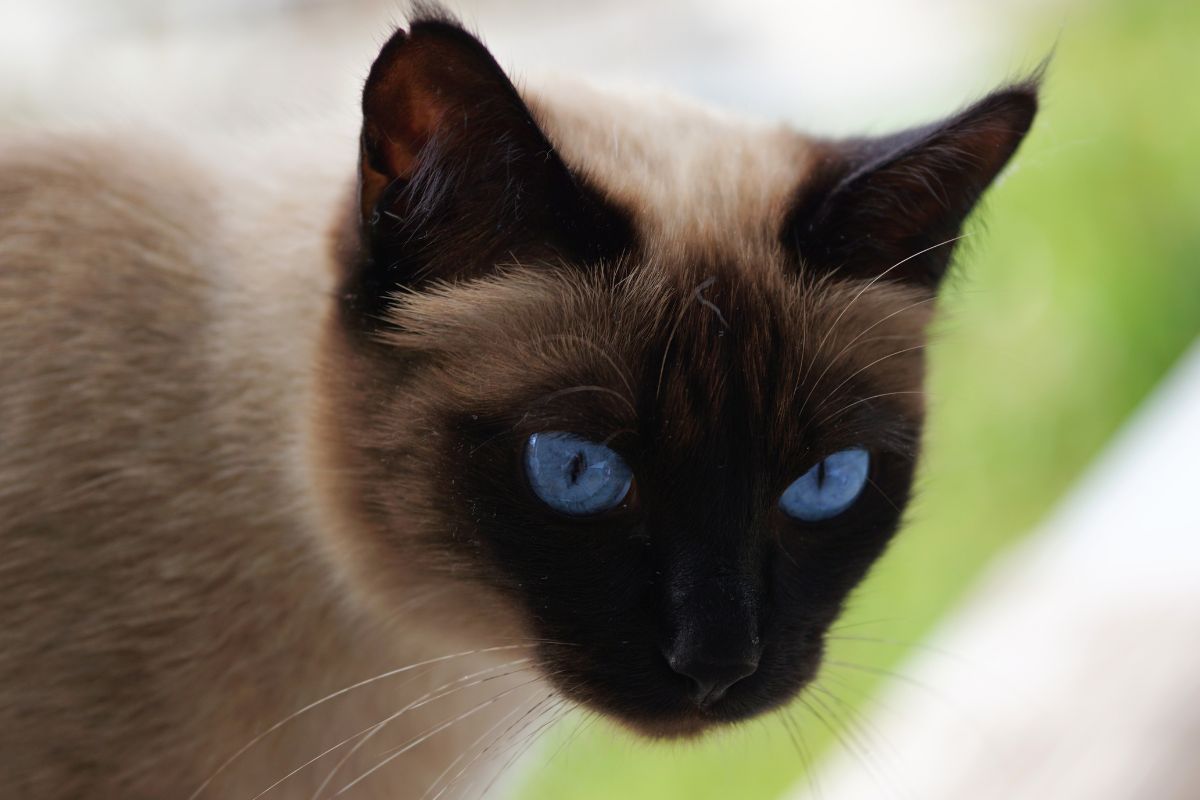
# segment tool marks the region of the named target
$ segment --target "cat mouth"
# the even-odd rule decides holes
[[[591,710],[601,713],[612,721],[638,735],[652,739],[686,739],[700,736],[716,728],[733,725],[780,708],[792,700],[815,678],[820,660],[819,656],[786,667],[764,661],[756,671],[717,691],[705,692],[697,689],[693,681],[672,671],[665,662],[651,672],[645,664],[624,664],[622,669],[610,664],[607,668],[546,670],[550,679],[564,695]]]
[[[615,722],[637,734],[650,739],[687,739],[697,737],[717,728],[736,724],[783,706],[797,694],[808,681],[803,682],[783,692],[769,691],[748,678],[742,685],[732,687],[721,697],[704,704],[696,704],[685,687],[674,687],[674,691],[665,690],[657,702],[638,705],[626,702],[608,703],[585,702],[588,706],[604,712]]]

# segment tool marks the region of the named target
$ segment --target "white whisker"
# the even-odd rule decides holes
[[[908,395],[924,395],[926,392],[922,390],[912,390],[910,391],[896,391],[880,393],[859,399],[849,403],[831,414],[822,419],[816,421],[815,425],[822,426],[827,425],[831,420],[857,406],[872,400],[893,396]]]
[[[481,797],[485,796],[515,762],[527,753],[540,738],[541,734],[550,726],[558,722],[562,715],[558,713],[567,705],[567,699],[560,699],[557,703],[547,708],[533,720],[534,724],[543,717],[549,716],[549,719],[536,728],[521,741],[516,742],[516,751],[503,765],[484,788]]]
[[[495,730],[522,711],[519,704],[503,716],[495,723],[490,726],[454,759],[435,779],[421,796],[421,800],[427,798],[430,794],[468,754],[496,731]],[[453,778],[434,795],[433,800],[437,800],[454,784],[455,780],[467,771],[489,749],[485,745],[456,773]]]
[[[627,368],[623,369],[613,357],[596,343],[583,337],[571,334],[555,334],[537,337],[528,341],[533,342],[563,340],[570,341],[590,347],[604,358],[613,368],[617,375],[622,381],[629,394],[631,400],[637,396]]]
[[[583,385],[579,386],[571,387],[555,391],[539,399],[538,403],[547,403],[566,395],[582,392],[596,392],[610,395],[621,401],[635,416],[637,412],[636,407],[630,400],[620,393],[610,388],[596,385]]]
[[[883,271],[868,282],[848,301],[826,331],[815,351],[807,369],[799,385],[805,383],[818,354],[824,351],[826,343],[845,315],[858,299],[868,290],[894,270],[906,263],[937,248],[954,243],[970,235],[969,233],[963,233],[956,236],[921,250],[897,262]]]
[[[680,307],[680,309],[665,345],[661,361],[656,384],[655,399],[657,401],[661,394],[661,390],[666,367],[672,344],[686,313],[686,306]]]
[[[377,723],[337,762],[311,796],[311,800],[317,800],[347,762],[365,745],[392,722],[409,712],[460,691],[512,674],[515,670],[497,675],[489,674],[531,660],[521,659],[516,661],[479,671],[446,683],[428,692]]]
[[[372,733],[379,725],[378,721],[345,738],[298,766],[254,796],[251,800],[258,800],[278,786],[307,767],[357,738]],[[521,659],[516,661],[496,667],[496,669],[502,669],[518,663],[525,662],[530,659]],[[428,693],[419,699],[425,699],[429,697]],[[513,670],[506,674],[512,674],[519,670]]]
[[[356,785],[387,765],[397,758],[423,743],[435,735],[493,704],[510,694],[538,682],[541,678],[539,677],[504,691],[449,720],[438,725],[424,734],[389,752],[384,759],[360,775],[337,791],[332,797],[338,797],[344,794]]]
[[[861,331],[834,356],[826,363],[824,369],[810,385],[809,390],[796,416],[797,419],[802,419],[804,412],[814,393],[816,388],[827,373],[857,343],[868,333],[875,328],[896,316],[911,310],[918,306],[932,302],[936,299],[936,296],[931,296],[909,304],[894,311],[873,323]]]
[[[843,387],[860,374],[880,363],[894,357],[916,351],[925,349],[926,345],[923,343],[895,351],[879,358],[860,368],[846,378],[834,388],[830,390],[814,411],[814,415],[820,414],[829,400],[835,394]]]
[[[378,681],[416,669],[459,658],[473,655],[534,646],[530,644],[513,644],[466,651],[429,659],[385,672],[334,692],[301,708],[263,731],[238,750],[224,762],[194,791],[188,796],[187,800],[196,800],[213,781],[246,752],[267,736],[294,720],[326,702]]]
[[[884,759],[872,751],[871,741],[864,736],[861,728],[857,731],[853,725],[847,725],[843,731],[835,732],[835,736],[842,744],[859,758],[880,788],[890,796],[902,798],[903,794],[899,789],[896,781],[888,772]],[[835,722],[842,721],[830,705],[819,696],[810,694],[809,698],[819,705],[824,712]],[[812,688],[826,695],[833,696],[826,690],[813,684]],[[826,722],[833,732],[833,726]]]
[[[434,795],[433,800],[438,800],[444,794],[453,787],[472,765],[489,752],[511,732],[514,728],[531,715],[536,713],[539,708],[555,695],[552,691],[535,703],[495,738],[478,752]],[[445,776],[454,765],[450,765],[429,788],[422,798],[427,796]],[[456,764],[472,748],[476,746],[484,737],[480,737],[458,758],[454,760]],[[503,722],[520,710],[519,706],[501,720]],[[499,723],[487,729],[486,736],[499,727]]]

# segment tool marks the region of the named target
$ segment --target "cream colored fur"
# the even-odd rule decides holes
[[[362,580],[346,529],[356,523],[337,503],[339,477],[325,458],[319,404],[318,352],[335,301],[336,231],[354,205],[355,131],[348,126],[330,131],[296,130],[246,142],[143,130],[92,134],[33,134],[0,140],[0,796],[35,800],[185,799],[240,747],[299,708],[363,679],[428,658],[484,647],[508,647],[393,676],[335,698],[289,723],[238,758],[199,797],[248,800],[293,768],[443,684],[529,655],[520,621],[479,589],[430,584],[400,565],[386,600]],[[636,207],[641,231],[667,249],[694,248],[741,254],[769,247],[786,198],[804,172],[805,140],[781,129],[746,127],[678,103],[632,104],[573,89],[557,100],[541,94],[532,103],[553,140],[617,199]],[[548,691],[537,684],[514,692],[446,730],[355,788],[354,798],[418,798],[463,750],[504,714],[533,707]],[[481,684],[405,714],[358,753],[330,786],[334,790],[377,762],[383,752],[532,677],[524,671]],[[345,747],[275,789],[271,796],[308,799]]]
[[[436,635],[419,587],[411,587],[412,607],[387,616],[370,614],[330,562],[318,494],[322,471],[309,444],[316,341],[334,296],[330,235],[353,180],[354,134],[317,156],[280,140],[213,151],[218,142],[162,144],[154,136],[39,135],[0,144],[0,796],[30,798],[185,798],[228,756],[262,730],[313,700],[377,673],[496,641]],[[396,676],[329,702],[283,728],[238,759],[201,797],[246,800],[312,756],[448,681],[530,654],[513,648]],[[355,797],[417,797],[480,731],[470,724],[450,728],[355,791]],[[342,770],[338,788],[374,762],[377,753],[472,707],[506,684],[500,678],[408,713]],[[307,798],[345,748],[276,790],[275,796]],[[474,718],[496,717],[489,706]]]

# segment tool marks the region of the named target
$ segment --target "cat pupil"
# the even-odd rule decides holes
[[[583,452],[577,452],[572,459],[569,466],[569,475],[572,483],[577,484],[581,475],[587,469],[586,456]]]

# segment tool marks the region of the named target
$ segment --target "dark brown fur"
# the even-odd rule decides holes
[[[689,582],[693,550],[754,585],[777,647],[790,652],[759,673],[769,697],[789,696],[813,674],[820,652],[820,633],[890,537],[907,497],[921,421],[921,351],[928,295],[898,286],[795,280],[778,254],[754,276],[727,266],[700,267],[657,260],[583,272],[569,268],[515,268],[475,283],[404,297],[392,311],[393,332],[358,358],[335,357],[341,368],[353,364],[334,402],[338,429],[360,432],[347,453],[348,466],[365,474],[350,505],[371,510],[362,544],[386,565],[388,556],[428,564],[448,582],[470,576],[530,610],[528,623],[544,638],[570,643],[544,650],[550,671],[565,670],[564,690],[664,734],[694,727],[685,710],[656,697],[657,685],[673,679],[659,652],[671,585]],[[540,430],[571,430],[617,447],[637,472],[637,500],[624,512],[580,524],[541,510],[523,483],[519,455],[526,437]],[[836,524],[803,528],[774,509],[774,498],[821,454],[864,443],[883,455],[869,501]],[[691,600],[676,616],[719,614],[705,609],[705,588],[684,587]],[[598,669],[608,675],[598,686],[578,685],[577,673]],[[747,698],[733,714],[739,717],[762,710],[763,702]],[[663,704],[682,719],[659,720]]]

